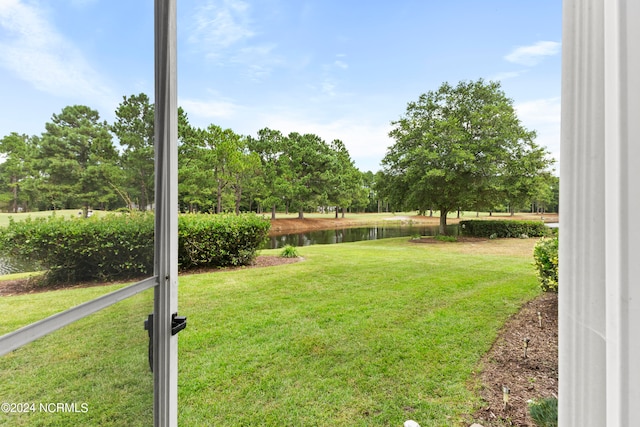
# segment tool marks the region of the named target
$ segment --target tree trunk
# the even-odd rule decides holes
[[[13,186],[13,205],[12,209],[14,213],[17,213],[18,209],[18,202],[17,204],[18,198],[18,180],[16,176],[12,176],[11,181],[11,182]]]
[[[238,215],[240,214],[240,206],[242,194],[242,189],[241,187],[237,187],[235,190],[235,214]]]
[[[222,207],[222,188],[220,184],[221,183],[218,183],[217,190],[217,198],[216,213],[219,214],[221,213]]]
[[[304,212],[303,208],[300,208],[298,214],[298,219],[304,219]]]
[[[272,206],[271,213],[271,219],[276,219],[276,206],[275,202]]]
[[[339,207],[337,206],[335,206],[335,219],[338,219],[338,215]]]
[[[144,182],[144,178],[142,175],[141,180],[141,202],[139,208],[139,210],[144,211],[146,212],[148,203],[147,192],[146,186]]]
[[[448,234],[446,232],[447,218],[448,210],[442,209],[440,209],[439,233],[439,234],[444,235]]]
[[[341,214],[342,218],[345,218],[345,209],[343,206],[342,211],[342,216]]]

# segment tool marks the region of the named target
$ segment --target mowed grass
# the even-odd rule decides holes
[[[179,283],[179,314],[188,316],[188,326],[179,336],[179,424],[187,426],[401,426],[406,419],[414,419],[424,426],[457,426],[481,404],[473,381],[482,356],[488,351],[504,321],[526,301],[539,294],[531,254],[535,240],[490,240],[474,247],[460,243],[416,244],[402,238],[374,241],[300,248],[303,262],[272,267],[219,272],[181,277]],[[0,414],[0,425],[151,425],[152,415],[152,377],[147,364],[147,336],[142,325],[152,306],[151,292],[145,292],[0,358],[0,402],[85,402],[88,406],[86,413],[56,413]],[[0,298],[0,310],[18,318],[42,311],[59,300],[90,298],[91,288],[21,296]],[[10,327],[0,326],[2,334],[23,322],[17,320]]]
[[[12,218],[15,221],[22,221],[31,218],[31,219],[44,218],[54,215],[58,217],[69,218],[78,218],[78,213],[82,209],[65,209],[67,210],[45,211],[15,213],[0,212],[0,226],[7,226]],[[99,216],[107,215],[110,212],[95,210],[93,214]]]

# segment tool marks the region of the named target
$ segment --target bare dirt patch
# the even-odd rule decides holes
[[[347,217],[345,218],[307,218],[303,219],[293,218],[279,219],[271,220],[270,236],[274,236],[292,233],[300,233],[308,231],[337,229],[339,228],[362,227],[379,223],[379,219],[370,221],[359,219],[351,219]],[[438,224],[439,219],[435,217],[421,216],[413,216],[409,217],[401,216],[391,216],[381,220],[389,223],[389,221],[410,222],[413,224],[434,225]]]
[[[348,217],[342,218],[332,218],[328,216],[327,218],[308,218],[300,219],[296,218],[272,219],[270,235],[274,236],[284,234],[308,231],[319,230],[364,226],[379,223],[379,219],[370,221],[360,218],[352,219]],[[447,218],[447,224],[457,224],[461,220],[538,220],[542,220],[546,222],[558,222],[558,214],[530,214],[520,213],[512,217],[506,214],[496,215],[490,217],[486,216],[481,217],[469,216],[458,218]],[[414,215],[408,216],[394,215],[390,213],[381,220],[387,222],[395,221],[402,222],[410,222],[415,225],[439,225],[439,216],[424,216]]]

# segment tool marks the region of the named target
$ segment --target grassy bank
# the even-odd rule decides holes
[[[9,224],[10,219],[17,221],[21,221],[28,218],[36,219],[37,218],[45,218],[54,215],[65,218],[74,218],[78,217],[79,209],[66,209],[68,210],[44,211],[32,212],[12,213],[0,212],[0,226],[5,226]],[[93,215],[101,216],[109,213],[105,211],[93,211]]]
[[[300,250],[306,261],[282,266],[183,276],[180,280],[179,313],[188,317],[188,328],[179,334],[179,421],[181,425],[264,425],[399,426],[410,417],[424,426],[456,425],[480,403],[473,389],[473,373],[507,318],[525,301],[538,294],[531,253],[535,241],[518,239],[487,241],[474,247],[462,243],[416,244],[401,238],[327,246],[311,246]],[[0,414],[0,425],[151,425],[152,380],[147,363],[147,336],[141,324],[152,309],[152,292],[145,292],[0,358],[0,402],[74,402],[87,404],[87,412],[55,413]],[[0,298],[0,311],[11,314],[11,321],[0,324],[1,334],[49,313],[51,307],[93,298],[96,287]]]
[[[392,212],[370,213],[346,213],[345,218],[352,221],[368,224],[392,220],[396,217],[398,220],[411,219],[425,219],[425,217],[418,217],[415,211],[409,212]],[[54,211],[42,211],[43,212],[13,213],[8,213],[0,212],[0,226],[6,226],[9,222],[9,218],[19,221],[30,217],[32,218],[47,217],[53,215]],[[520,219],[539,219],[543,216],[557,218],[557,214],[541,214],[518,213],[515,216]],[[335,218],[335,213],[305,213],[305,218],[314,219],[325,219],[329,220]],[[477,217],[484,218],[490,217],[488,212],[482,212],[478,213],[469,211],[463,211],[460,216],[465,219],[472,219]],[[78,209],[72,209],[70,210],[60,210],[55,212],[55,215],[71,218],[78,217]],[[298,219],[298,212],[292,212],[287,214],[283,212],[278,212],[275,219]],[[497,213],[493,212],[491,216],[492,219],[511,219],[510,213]],[[457,212],[449,212],[447,217],[452,220],[457,218]],[[439,217],[439,211],[433,211],[433,220],[437,221]],[[109,212],[101,211],[94,211],[94,215],[105,215]],[[263,216],[270,217],[270,212],[265,212]],[[339,213],[339,219],[343,218]]]

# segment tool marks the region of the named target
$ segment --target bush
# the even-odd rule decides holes
[[[546,292],[558,292],[558,235],[554,237],[548,238],[543,238],[538,241],[534,249],[534,259],[538,277],[542,290]]]
[[[181,269],[190,269],[202,267],[220,267],[246,265],[250,264],[255,258],[258,247],[262,244],[266,237],[270,228],[270,221],[252,214],[235,215],[229,214],[208,215],[204,214],[188,214],[179,216],[179,261]]]
[[[456,236],[440,235],[436,235],[434,238],[435,240],[443,242],[457,242],[457,240],[458,240]]]
[[[500,238],[520,237],[524,235],[528,237],[540,237],[549,235],[552,231],[541,221],[500,220],[465,220],[460,222],[460,232],[464,235],[479,237]]]
[[[36,262],[48,271],[46,277],[48,283],[73,283],[98,280],[102,281],[132,278],[152,274],[154,257],[154,216],[150,214],[133,214],[129,215],[111,215],[99,218],[77,218],[69,220],[54,217],[18,222],[11,221],[8,227],[0,230],[0,250],[11,257],[31,262]],[[269,221],[249,214],[240,216],[222,215],[187,215],[179,217],[178,260],[181,269],[234,266],[249,264],[255,258],[257,249],[267,235],[270,225]]]
[[[543,398],[545,399],[529,401],[528,405],[529,407],[529,414],[536,424],[541,427],[557,427],[558,423],[558,402],[557,398]]]
[[[48,283],[74,283],[84,281],[122,279],[143,275],[151,275],[153,268],[153,246],[154,224],[153,215],[111,215],[99,218],[77,218],[66,220],[55,216],[18,222],[11,221],[0,237],[0,248],[11,257],[30,262],[36,262],[47,270],[46,278]]]
[[[296,248],[294,246],[290,245],[286,245],[283,249],[280,254],[280,257],[287,258],[297,258],[299,255]]]

